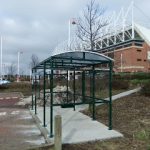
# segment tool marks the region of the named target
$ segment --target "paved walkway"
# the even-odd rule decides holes
[[[119,98],[127,96],[137,92],[141,90],[141,87],[131,90],[120,93],[116,95],[112,96],[112,101],[119,99]],[[76,106],[76,110],[81,111],[88,108],[90,106],[86,104],[84,105],[82,105]],[[101,103],[99,104],[95,104],[98,105],[103,105]],[[107,100],[109,100],[109,98],[104,99]]]
[[[41,132],[40,131],[37,127],[28,110],[29,109],[25,109],[21,108],[22,109],[16,108],[1,108],[0,111],[0,150],[24,150],[29,148],[33,146],[38,146],[45,143],[45,140],[43,136],[41,136]]]
[[[94,121],[89,117],[85,115],[78,111],[73,111],[73,109],[69,108],[66,109],[58,107],[54,107],[54,116],[57,115],[61,115],[62,117],[62,142],[65,143],[78,143],[90,141],[99,140],[109,139],[111,138],[120,137],[124,136],[122,134],[114,130],[108,130],[108,127],[101,123],[97,121]],[[50,124],[49,120],[50,116],[49,117],[50,111],[49,107],[47,107],[46,110],[46,121],[48,133],[50,130]],[[41,126],[43,126],[43,122],[42,124],[43,118],[43,109],[42,107],[38,107],[38,117],[41,121]]]
[[[19,96],[17,99],[17,94],[7,93],[0,93],[0,150],[23,150],[36,146],[38,146],[45,143],[45,140],[33,119],[28,109],[25,109],[24,105],[20,108],[19,106],[15,106],[15,104],[19,102]]]
[[[76,111],[72,111],[74,110],[71,108],[67,108],[67,109],[59,107],[54,107],[54,116],[59,115],[63,116],[62,117],[62,142],[65,143],[80,143],[89,141],[100,140],[108,139],[113,138],[120,137],[124,136],[122,134],[114,130],[108,130],[108,127],[101,123],[97,121],[94,121],[89,117],[85,115],[78,111],[85,109],[88,105],[83,105],[81,106],[76,106]],[[117,99],[131,94],[136,92],[140,90],[140,88],[136,88],[138,89],[131,90],[112,96],[112,100],[116,100]],[[50,131],[50,108],[48,107],[46,107],[46,123],[47,127],[46,128],[48,132],[49,133]],[[42,128],[43,124],[43,109],[42,107],[38,107],[37,110],[37,116],[40,121],[39,124]],[[45,135],[49,138],[49,134]],[[34,110],[31,112],[34,113]]]
[[[116,95],[112,96],[112,100],[114,100],[118,99],[122,97],[124,97],[137,92],[141,90],[141,87],[138,88],[124,92],[121,93]],[[106,99],[108,99],[107,97]]]

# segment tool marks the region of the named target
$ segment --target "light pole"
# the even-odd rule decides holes
[[[1,70],[1,72],[0,76],[1,74],[0,79],[2,82],[2,74],[3,76],[2,70],[3,72],[2,65],[2,35],[1,37],[1,49],[0,47],[1,51],[1,54],[0,52],[1,56],[0,57],[1,59],[0,64],[1,62],[0,66]]]
[[[71,20],[69,20],[68,25],[68,51],[71,51],[71,25],[75,25],[76,23],[74,18]],[[70,80],[70,71],[68,71],[68,80]]]
[[[20,51],[18,51],[18,65],[17,69],[18,67],[17,72],[17,82],[19,82],[20,76],[20,54],[24,53]]]
[[[6,68],[5,70],[5,64],[3,62],[2,66],[3,74],[2,76],[5,80],[6,71],[5,73]]]
[[[75,25],[76,23],[75,18],[71,18],[73,19],[69,20],[68,25],[68,51],[71,50],[71,25]]]

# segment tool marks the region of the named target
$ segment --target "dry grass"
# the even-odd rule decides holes
[[[24,96],[28,96],[31,95],[32,92],[31,87],[31,83],[29,82],[22,82],[16,83],[18,82],[13,82],[7,85],[2,85],[0,90],[2,90],[0,92],[21,92]]]

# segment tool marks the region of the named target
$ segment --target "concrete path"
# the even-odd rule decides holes
[[[0,150],[23,150],[28,149],[32,147],[38,146],[43,144],[44,145],[45,144],[45,140],[32,117],[28,109],[25,108],[25,105],[21,105],[21,107],[18,105],[15,104],[19,103],[21,98],[22,98],[22,94],[20,93],[12,92],[14,93],[0,93]]]
[[[119,98],[127,96],[137,92],[141,90],[141,87],[138,87],[138,88],[131,90],[120,93],[116,95],[112,96],[112,101],[119,99]],[[83,105],[80,105],[76,106],[76,110],[81,111],[88,108],[90,106],[87,104]],[[95,105],[99,106],[97,105],[102,105],[102,103],[98,104]],[[109,98],[105,98],[105,100],[109,100]]]
[[[118,98],[124,97],[137,92],[141,90],[141,87],[138,88],[124,92],[121,93],[116,95],[112,96],[112,100],[120,99]],[[108,98],[105,99],[108,100]]]
[[[54,116],[57,115],[61,115],[62,117],[62,142],[65,143],[80,143],[89,141],[100,140],[108,139],[117,137],[121,137],[124,136],[120,133],[116,131],[112,130],[108,130],[108,127],[101,123],[97,121],[94,121],[89,117],[85,115],[78,111],[73,111],[73,109],[69,108],[66,109],[58,107],[54,107]],[[47,127],[46,127],[49,133],[50,131],[50,124],[49,117],[50,119],[49,113],[50,115],[50,110],[48,106],[46,109],[46,120]],[[37,115],[38,117],[41,121],[40,125],[43,126],[43,108],[39,107],[38,106],[38,111]],[[49,136],[48,134],[47,136]]]
[[[80,143],[89,141],[100,140],[108,139],[113,138],[120,137],[124,136],[122,134],[114,130],[108,130],[108,127],[101,123],[97,121],[94,121],[89,117],[85,115],[78,111],[85,109],[89,105],[82,105],[80,106],[76,106],[76,111],[72,111],[74,110],[70,108],[66,108],[68,109],[58,107],[54,107],[54,116],[57,115],[61,115],[62,117],[62,142],[65,143]],[[138,89],[131,90],[112,96],[112,100],[116,100],[117,99],[131,94],[136,92],[140,90],[140,88],[136,88]],[[46,126],[47,124],[46,131],[48,131],[49,132],[44,132],[44,134],[48,133],[48,134],[44,136],[49,137],[50,127],[50,109],[48,106],[46,109]],[[39,125],[42,129],[43,123],[43,109],[42,107],[38,107],[37,110],[37,118],[40,120]],[[34,111],[31,112],[34,113]]]
[[[45,144],[45,140],[40,131],[37,127],[28,110],[29,109],[17,108],[1,108],[0,111],[0,150],[23,150],[28,149],[32,147],[36,147],[40,145]]]

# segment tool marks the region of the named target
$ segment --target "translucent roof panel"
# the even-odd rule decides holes
[[[61,68],[59,67],[63,68],[63,67],[65,68],[69,67],[67,68],[74,67],[80,67],[84,66],[83,67],[91,65],[104,63],[108,63],[113,60],[112,59],[102,54],[96,53],[97,52],[85,51],[75,51],[71,52],[67,52],[59,54],[52,56],[38,64],[35,68],[39,68],[42,69],[45,63],[47,67],[51,67],[52,62],[53,63],[53,67],[56,68]]]
[[[57,57],[61,59],[62,57],[62,59],[65,58],[69,58],[82,60],[82,59],[86,61],[86,60],[97,61],[102,61],[100,62],[107,61],[105,62],[110,61],[112,61],[112,59],[106,56],[95,52],[85,51],[76,51],[72,52],[63,53],[56,55],[55,55],[51,57],[57,58]]]

